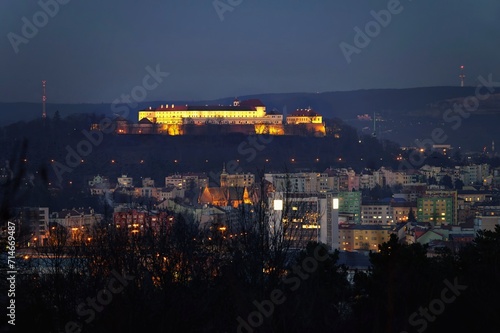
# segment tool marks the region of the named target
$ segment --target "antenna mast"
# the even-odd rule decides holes
[[[42,102],[42,119],[45,119],[46,117],[46,80],[42,80],[42,87],[43,91]]]
[[[373,130],[372,135],[373,137],[377,137],[376,128],[376,114],[374,111],[373,116]]]
[[[464,67],[462,64],[460,67],[460,73],[459,77],[461,82],[461,87],[464,87],[465,74],[464,73]]]

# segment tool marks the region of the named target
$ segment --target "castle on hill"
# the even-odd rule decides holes
[[[116,133],[121,134],[155,134],[178,135],[221,133],[267,134],[276,135],[304,135],[325,136],[325,126],[321,115],[310,108],[304,109],[298,109],[283,119],[283,115],[275,111],[266,112],[266,106],[258,99],[253,99],[241,101],[235,99],[232,105],[225,106],[221,105],[213,105],[197,106],[165,104],[154,109],[150,107],[146,110],[140,110],[138,114],[138,124],[133,124],[122,118],[116,120]]]

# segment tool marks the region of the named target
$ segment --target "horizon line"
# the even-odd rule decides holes
[[[475,86],[464,86],[464,87],[452,85],[445,85],[439,86],[422,86],[399,88],[364,88],[348,90],[338,90],[315,92],[276,92],[251,94],[241,95],[230,97],[229,96],[209,99],[171,99],[172,102],[199,102],[201,101],[206,102],[230,99],[239,98],[243,98],[247,96],[281,95],[290,94],[312,94],[316,95],[320,94],[337,93],[342,93],[374,90],[372,91],[383,90],[405,90],[418,89],[441,88],[453,88],[466,89],[475,88]],[[113,102],[75,102],[61,101],[51,102],[47,101],[46,104],[68,104],[72,105],[81,104],[113,104]],[[15,104],[22,103],[37,104],[42,103],[39,101],[0,101],[1,104]],[[136,103],[143,103],[160,102],[163,100],[153,100],[149,101],[142,101]],[[116,105],[125,105],[128,103],[119,103]]]

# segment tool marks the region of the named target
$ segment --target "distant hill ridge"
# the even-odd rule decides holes
[[[412,114],[417,115],[426,110],[430,110],[438,106],[446,105],[447,100],[458,99],[468,96],[474,96],[476,87],[428,87],[397,89],[376,89],[312,93],[273,93],[239,96],[239,100],[258,98],[266,105],[268,111],[275,109],[280,112],[288,114],[299,108],[305,108],[310,107],[320,113],[326,118],[333,118],[350,119],[354,118],[359,114],[378,112],[383,112],[397,117]],[[41,116],[42,110],[41,103],[31,103],[20,102],[16,103],[0,103],[0,127],[19,121],[28,121]],[[47,114],[51,118],[57,109],[63,117],[73,114],[80,113],[113,115],[110,103],[92,103],[66,104],[47,103]],[[183,100],[174,100],[152,101],[139,103],[138,107],[130,110],[129,119],[136,120],[138,110],[156,106],[167,103],[171,104],[214,105],[221,104],[230,105],[235,97],[228,97],[214,100],[189,101]],[[484,107],[490,111],[495,110],[500,98],[492,98],[493,107],[486,102]]]

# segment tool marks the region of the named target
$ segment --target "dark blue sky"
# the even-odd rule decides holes
[[[2,0],[0,4],[1,63],[0,101],[39,101],[41,94],[41,79],[47,79],[48,102],[110,102],[140,85],[147,72],[144,68],[159,65],[161,70],[171,74],[155,89],[148,92],[146,100],[208,99],[249,94],[281,92],[314,92],[378,88],[397,88],[444,85],[458,85],[459,65],[466,65],[467,84],[476,84],[476,76],[492,74],[500,82],[500,0],[402,0],[399,14],[392,15],[391,22],[372,38],[370,44],[352,56],[348,65],[339,45],[342,41],[354,45],[355,27],[365,28],[365,24],[373,20],[370,11],[385,9],[391,0],[220,0],[221,3],[240,3],[224,13],[222,22],[211,0],[71,0],[43,25],[43,15],[36,15],[42,10],[37,1]],[[22,37],[23,16],[33,23],[34,15],[41,21],[38,33],[18,44],[17,51],[9,39],[15,34]]]

